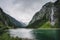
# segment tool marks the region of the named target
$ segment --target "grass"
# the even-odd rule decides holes
[[[51,28],[51,25],[49,21],[47,22],[40,27],[41,28]]]

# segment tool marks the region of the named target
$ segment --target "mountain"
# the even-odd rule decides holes
[[[57,10],[54,4],[55,3],[49,2],[44,5],[43,6],[41,10],[36,13],[35,14],[27,27],[28,28],[56,28],[55,23],[57,20],[56,16],[57,12],[56,10]]]
[[[0,26],[7,26],[5,27],[9,26],[13,28],[18,28],[23,27],[23,26],[22,22],[17,21],[17,20],[4,12],[3,11],[0,7]]]
[[[41,10],[36,13],[35,14],[29,24],[28,27],[33,28],[37,28],[43,25],[47,22],[49,23],[50,20],[51,8],[53,4],[54,3],[50,2],[48,3],[47,3],[43,6]],[[49,26],[50,26],[50,25],[49,24]]]

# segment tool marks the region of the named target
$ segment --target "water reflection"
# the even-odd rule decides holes
[[[35,39],[35,37],[32,33],[33,29],[26,29],[22,28],[20,29],[9,29],[10,36],[13,37],[25,38],[31,39]]]

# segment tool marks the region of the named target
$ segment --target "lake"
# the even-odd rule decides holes
[[[32,40],[57,40],[57,30],[55,29],[32,29],[22,28],[19,28],[15,29],[9,29],[9,33],[11,37],[16,37],[21,38],[25,40],[25,39]]]

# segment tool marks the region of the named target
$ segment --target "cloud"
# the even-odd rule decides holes
[[[29,23],[29,22],[32,18],[35,13],[40,10],[43,5],[48,2],[52,0],[0,0],[0,5],[6,13],[10,15],[19,21],[21,21],[25,23]],[[55,0],[53,0],[53,1],[54,1]]]

